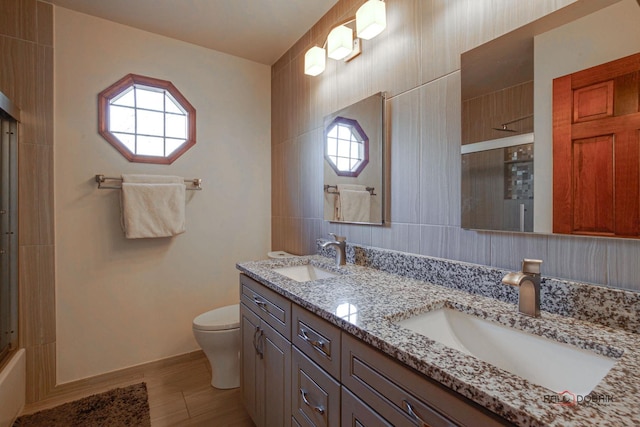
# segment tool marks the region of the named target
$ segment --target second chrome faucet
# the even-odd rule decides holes
[[[335,246],[336,258],[336,265],[341,266],[346,264],[346,236],[339,236],[333,233],[328,233],[333,237],[334,241],[329,241],[322,244],[321,245],[322,248],[326,248],[331,246]]]
[[[523,259],[521,271],[517,272],[509,273],[502,278],[502,283],[518,287],[519,291],[519,309],[520,313],[533,317],[540,317],[540,293],[541,271],[541,260],[529,259]]]

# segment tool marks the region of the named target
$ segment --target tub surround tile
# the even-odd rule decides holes
[[[638,316],[640,309],[640,294],[546,278],[543,282],[543,310],[541,318],[532,318],[516,313],[517,292],[511,287],[500,284],[501,277],[508,271],[498,269],[393,251],[347,244],[347,266],[337,268],[333,262],[333,249],[320,249],[321,254],[296,258],[238,263],[239,270],[293,301],[414,369],[469,398],[517,425],[528,426],[550,426],[603,424],[625,426],[640,425],[640,413],[636,400],[640,387],[640,374],[636,368],[640,363],[640,330]],[[394,322],[439,307],[449,307],[498,323],[615,358],[618,362],[594,390],[594,394],[613,396],[613,401],[598,405],[579,405],[573,408],[544,402],[544,397],[556,393],[403,328]],[[308,282],[296,282],[273,271],[274,268],[309,263],[336,272],[339,276]],[[359,317],[351,322],[336,315],[337,307],[346,303],[356,305]],[[608,315],[615,317],[610,321],[603,318]],[[608,327],[607,323],[614,323],[616,328]]]

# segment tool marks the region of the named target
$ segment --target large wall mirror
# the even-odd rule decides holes
[[[640,52],[640,3],[636,0],[579,0],[574,3],[525,26],[462,54],[461,59],[462,101],[462,227],[473,229],[498,230],[551,233],[553,229],[553,178],[552,89],[553,79]]]
[[[324,117],[324,133],[323,137],[324,153],[324,218],[326,221],[383,225],[384,199],[384,181],[385,111],[385,93],[378,93]]]

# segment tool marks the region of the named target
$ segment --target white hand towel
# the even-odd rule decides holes
[[[183,177],[166,175],[157,175],[135,174],[123,174],[122,179],[124,183],[145,183],[149,184],[154,183],[166,183],[164,184],[172,183],[183,184],[184,182]]]
[[[342,221],[357,222],[369,222],[370,220],[371,193],[367,191],[365,185],[338,184],[338,190],[340,194],[340,216]]]
[[[130,239],[142,238],[168,237],[177,235],[185,232],[185,193],[186,188],[183,178],[179,177],[163,176],[123,175],[122,194],[122,223],[126,237]]]

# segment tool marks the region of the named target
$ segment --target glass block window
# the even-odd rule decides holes
[[[346,176],[357,177],[366,166],[369,160],[369,140],[364,131],[356,120],[341,117],[337,117],[325,128],[325,158],[338,176]]]
[[[135,162],[170,164],[195,144],[195,110],[171,82],[137,75],[129,74],[99,94],[99,133],[124,156],[130,161]]]

